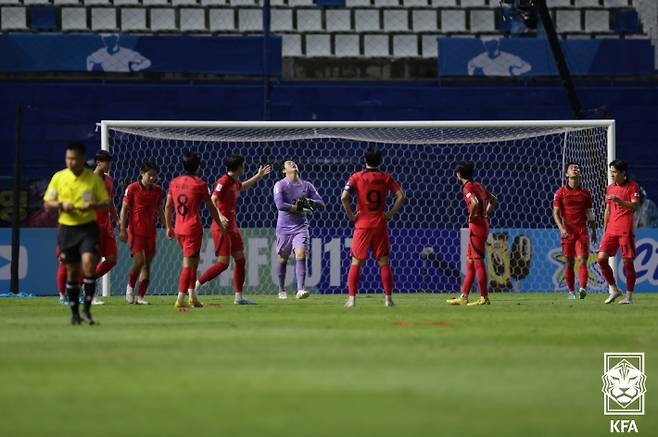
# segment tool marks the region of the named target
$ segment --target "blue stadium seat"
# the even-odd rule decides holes
[[[613,18],[614,26],[614,31],[618,33],[639,33],[641,30],[638,14],[636,10],[631,8],[623,8],[625,9],[620,9],[615,13]]]
[[[42,31],[53,31],[57,29],[57,15],[58,9],[55,7],[48,6],[44,7],[36,7],[30,8],[31,17],[30,24],[31,29]]]

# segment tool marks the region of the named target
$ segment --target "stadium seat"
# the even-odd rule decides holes
[[[430,5],[429,4],[428,0],[403,0],[403,5],[408,8],[413,7],[427,7]]]
[[[194,6],[199,4],[197,0],[171,0],[172,6]]]
[[[315,6],[313,0],[288,0],[288,4],[290,7],[303,6]]]
[[[473,9],[469,11],[470,17],[470,31],[474,33],[483,32],[492,32],[496,30],[495,21],[495,14],[493,10],[487,9]]]
[[[308,57],[328,57],[332,55],[331,50],[330,34],[305,34],[305,40],[306,46],[305,55]]]
[[[355,25],[355,29],[360,32],[369,31],[377,31],[381,29],[380,18],[379,10],[373,9],[356,9],[354,12]]]
[[[421,45],[422,51],[421,55],[425,58],[437,58],[437,41],[438,35],[434,34],[430,35],[425,34],[421,36]]]
[[[323,29],[322,24],[322,9],[296,9],[297,25],[297,30],[300,32],[316,31],[320,31]]]
[[[614,31],[618,33],[637,33],[641,32],[641,28],[638,13],[635,9],[626,8],[628,9],[620,9],[616,11],[613,17],[614,19]]]
[[[366,7],[371,6],[371,0],[346,0],[345,5],[345,7],[349,8],[352,7]]]
[[[64,7],[61,11],[61,25],[63,31],[85,31],[89,29],[87,19],[87,8],[81,7]]]
[[[9,5],[20,5],[22,1],[18,0],[0,0],[0,6]]]
[[[77,5],[81,3],[81,1],[79,0],[54,0],[53,3],[55,6],[72,5]]]
[[[438,26],[437,15],[437,11],[433,9],[421,9],[417,10],[412,10],[412,30],[415,32],[423,32],[427,31],[434,32],[437,30]]]
[[[632,6],[631,2],[628,1],[630,0],[604,0],[604,7],[609,8],[625,7]]]
[[[356,57],[360,56],[360,49],[359,38],[360,38],[358,34],[337,34],[334,36],[335,56],[338,57]]]
[[[229,0],[229,4],[232,6],[257,6],[257,1],[255,0]]]
[[[600,1],[598,0],[576,0],[574,5],[578,8],[593,7],[600,7]]]
[[[431,0],[431,5],[435,7],[453,7],[457,5],[457,4],[456,0]]]
[[[209,27],[211,31],[216,32],[228,32],[236,30],[235,19],[235,9],[209,9]]]
[[[142,0],[144,6],[166,6],[170,5],[170,0]]]
[[[51,0],[23,0],[23,5],[27,6],[44,5],[49,5],[51,4]]]
[[[389,32],[394,31],[405,31],[409,30],[409,19],[407,10],[395,9],[391,9],[383,11],[383,18],[384,30]]]
[[[366,34],[363,36],[364,46],[364,56],[369,57],[386,57],[390,56],[389,43],[389,35],[385,34]]]
[[[146,23],[146,8],[121,8],[121,30],[131,32],[142,32],[148,30]]]
[[[161,32],[173,31],[177,31],[176,20],[176,10],[172,8],[151,8],[150,11],[150,26],[151,30],[156,32],[163,31]]]
[[[571,0],[548,0],[546,1],[548,9],[549,8],[562,7],[569,7],[573,6]]]
[[[585,10],[585,32],[610,32],[610,16],[608,10]]]
[[[400,34],[396,35],[393,35],[393,57],[418,57],[419,53],[418,40],[417,35],[411,34]]]
[[[326,17],[326,30],[334,32],[341,31],[349,31],[353,29],[351,21],[351,11],[347,9],[329,9],[325,11]]]
[[[89,6],[108,6],[112,4],[110,0],[83,0],[84,5]]]
[[[575,32],[582,31],[581,18],[580,10],[557,9],[556,12],[556,28],[557,32]]]
[[[447,9],[441,11],[441,30],[446,33],[453,32],[466,32],[466,19],[465,10],[455,9]]]
[[[282,34],[282,53],[283,57],[298,57],[302,56],[302,52],[301,35],[297,33],[288,33],[286,34]]]
[[[375,7],[399,7],[400,5],[400,0],[374,0],[374,3]]]
[[[238,22],[240,31],[253,32],[262,31],[262,9],[238,9]]]
[[[271,30],[276,32],[281,31],[285,32],[289,32],[294,30],[293,21],[293,9],[271,9]]]
[[[32,30],[45,31],[53,31],[57,30],[57,24],[58,8],[51,6],[47,6],[43,7],[33,7],[29,8],[30,16],[30,27]]]
[[[460,5],[463,7],[482,7],[486,5],[486,1],[484,0],[461,0]]]
[[[1,15],[0,28],[3,30],[27,30],[27,24],[26,7],[2,7],[1,11]]]
[[[117,10],[114,8],[91,8],[91,31],[115,31],[118,29],[117,22]]]
[[[200,0],[202,6],[222,6],[227,4],[229,0]]]
[[[139,0],[114,0],[113,3],[116,6],[141,6],[141,4]]]
[[[190,32],[197,31],[195,32],[203,31],[207,31],[206,19],[205,15],[206,11],[204,8],[181,8],[179,13],[180,15],[179,21],[180,23],[180,30],[186,32]]]

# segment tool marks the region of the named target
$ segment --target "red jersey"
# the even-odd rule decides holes
[[[229,221],[227,230],[237,230],[238,226],[236,216],[237,204],[237,200],[240,194],[242,182],[233,178],[227,174],[225,174],[219,178],[216,182],[213,194],[218,197],[215,204],[223,216],[225,216]],[[211,230],[218,232],[222,231],[214,219],[211,225]]]
[[[168,195],[172,198],[176,215],[175,226],[175,233],[178,235],[197,235],[203,233],[203,228],[199,214],[200,204],[210,200],[207,183],[197,176],[191,175],[185,175],[174,178],[170,183],[168,191]]]
[[[123,202],[130,207],[129,227],[132,234],[145,237],[154,237],[156,233],[156,221],[159,210],[162,208],[162,188],[158,185],[152,185],[151,188],[147,188],[138,181],[130,184],[125,191]]]
[[[639,202],[640,197],[639,190],[639,185],[632,180],[628,180],[621,185],[614,183],[610,184],[607,189],[606,196],[606,203],[610,210],[610,212],[605,233],[610,235],[617,236],[629,235],[634,233],[633,210],[612,201],[607,200],[607,195],[615,195],[621,199],[628,202]]]
[[[365,169],[351,175],[344,189],[351,193],[355,191],[357,199],[357,213],[355,225],[355,229],[372,229],[379,228],[386,225],[385,215],[386,199],[389,191],[395,193],[399,191],[400,187],[393,177],[388,173],[375,169]]]
[[[587,210],[593,208],[593,200],[591,192],[587,189],[582,187],[574,188],[564,185],[557,190],[554,195],[553,207],[559,209],[562,215],[564,223],[568,230],[571,229],[577,230],[587,226]]]
[[[96,218],[99,228],[107,230],[112,231],[113,227],[110,215],[110,209],[104,210],[96,210]],[[102,178],[105,186],[111,203],[113,200],[113,180],[109,175],[105,174],[100,177]]]
[[[488,225],[487,208],[489,204],[489,200],[491,195],[481,183],[474,181],[467,181],[463,187],[463,195],[468,211],[470,211],[470,203],[473,196],[478,199],[477,211],[474,217],[470,222],[476,224],[482,223]]]

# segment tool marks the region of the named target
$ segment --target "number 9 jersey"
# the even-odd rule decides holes
[[[201,202],[211,201],[207,183],[197,176],[187,175],[183,175],[172,180],[169,185],[168,194],[173,200],[175,212],[175,234],[187,236],[192,235],[200,235],[204,232],[199,213]]]
[[[356,193],[357,203],[357,214],[355,224],[355,229],[371,229],[385,227],[386,223],[385,215],[386,201],[389,192],[395,193],[400,190],[399,185],[391,175],[377,169],[366,169],[355,173],[350,177],[344,189],[352,194]]]

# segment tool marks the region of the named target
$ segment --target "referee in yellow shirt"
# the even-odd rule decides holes
[[[95,269],[98,260],[99,238],[99,229],[96,222],[96,210],[108,209],[110,201],[105,187],[101,178],[91,170],[85,167],[85,146],[81,143],[75,142],[68,145],[66,149],[66,168],[54,174],[44,196],[44,207],[48,210],[58,209],[59,213],[59,227],[57,237],[61,260],[67,265],[67,282],[66,289],[72,313],[71,325],[78,325],[83,321],[91,325],[95,323],[90,312],[91,304],[95,293],[96,283]],[[84,303],[82,317],[79,312],[80,274],[81,267],[84,278]]]

